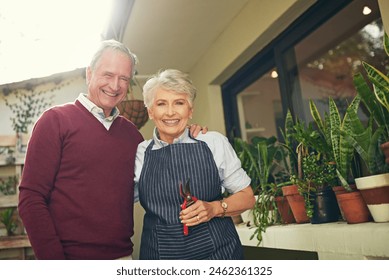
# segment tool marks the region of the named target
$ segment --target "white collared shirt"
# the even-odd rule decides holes
[[[112,111],[110,116],[106,117],[105,116],[103,109],[99,107],[90,100],[88,99],[86,94],[81,92],[77,99],[81,104],[99,120],[104,126],[108,131],[113,122],[118,116],[119,112],[118,108],[115,107]]]
[[[219,176],[222,182],[222,193],[225,189],[230,193],[235,193],[245,188],[250,185],[251,179],[241,167],[241,163],[233,148],[226,137],[218,132],[210,131],[205,134],[200,133],[195,139],[200,140],[207,144],[213,155],[218,170]],[[135,166],[135,201],[139,201],[138,183],[144,162],[144,154],[146,149],[153,139],[154,141],[154,144],[151,150],[156,150],[169,145],[169,144],[159,139],[157,130],[155,127],[152,139],[144,141],[138,145]],[[190,138],[188,134],[188,129],[185,129],[184,133],[179,137],[173,140],[173,144],[178,143],[197,143],[194,139]]]

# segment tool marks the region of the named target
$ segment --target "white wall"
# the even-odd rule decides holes
[[[208,50],[190,73],[199,93],[196,101],[195,110],[193,121],[207,126],[212,130],[216,130],[225,134],[224,114],[223,111],[220,85],[228,79],[234,73],[264,47],[280,34],[293,21],[315,2],[315,0],[291,0],[277,1],[250,0],[241,12]]]
[[[58,90],[50,91],[50,89],[56,85],[51,82],[36,87],[35,92],[45,91],[44,95],[48,98],[53,95],[53,103],[50,105],[57,105],[65,103],[74,101],[76,99],[80,92],[86,92],[86,86],[84,78],[81,76],[77,76],[73,77],[69,77],[61,82],[62,87]],[[0,123],[0,135],[10,135],[15,134],[12,128],[12,124],[10,119],[13,115],[11,110],[7,107],[5,103],[5,99],[4,95],[0,92],[0,110],[1,114]],[[6,97],[10,103],[14,103],[16,100],[15,95],[11,94]],[[33,125],[30,125],[28,131],[30,133]],[[24,83],[21,83],[20,86],[23,87]],[[35,118],[34,121],[35,122],[37,118]]]

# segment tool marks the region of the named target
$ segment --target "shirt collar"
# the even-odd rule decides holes
[[[154,141],[156,146],[159,148],[164,147],[169,145],[170,144],[164,141],[159,138],[159,133],[157,128],[156,127],[154,128],[153,137]],[[187,128],[186,127],[184,131],[177,139],[176,137],[173,141],[173,144],[182,143],[187,143],[189,138],[189,129]]]
[[[111,122],[117,118],[120,112],[119,111],[117,107],[114,107],[112,111],[111,112],[110,116],[106,117],[105,116],[103,109],[94,104],[92,101],[88,99],[86,94],[81,92],[77,99],[85,108],[95,116],[102,120],[103,120]]]

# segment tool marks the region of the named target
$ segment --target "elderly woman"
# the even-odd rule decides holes
[[[219,133],[213,132],[198,135],[196,139],[191,138],[188,133],[187,124],[193,113],[193,102],[196,96],[196,90],[188,76],[181,71],[169,69],[161,72],[147,81],[143,88],[144,101],[150,118],[155,124],[153,139],[145,141],[139,144],[136,157],[135,176],[140,203],[146,211],[144,220],[140,252],[140,259],[243,259],[242,247],[231,217],[253,207],[255,201],[250,184],[251,180],[242,168],[241,164],[227,138]],[[230,195],[224,199],[222,194],[226,190]]]

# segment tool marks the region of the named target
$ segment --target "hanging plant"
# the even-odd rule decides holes
[[[123,101],[117,106],[121,115],[129,120],[135,124],[138,129],[144,126],[149,119],[147,109],[145,105],[143,100],[135,99],[133,91],[131,86],[137,86],[140,90],[141,88],[138,82],[135,77],[131,81],[131,85],[129,88],[128,93],[125,100]]]

